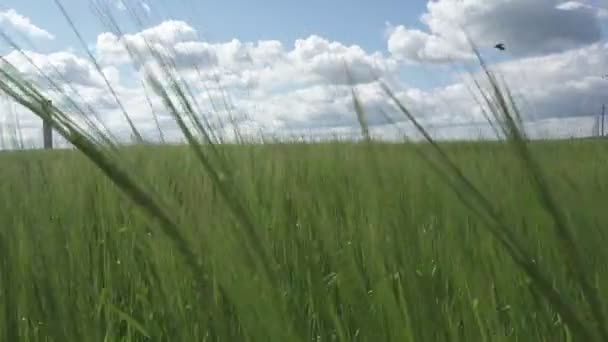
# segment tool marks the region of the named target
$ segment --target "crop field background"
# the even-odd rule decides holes
[[[520,89],[512,89],[483,57],[472,38],[468,42],[479,65],[469,70],[472,109],[496,135],[485,141],[440,141],[424,127],[424,113],[409,112],[420,107],[396,93],[389,77],[368,73],[375,88],[372,102],[362,101],[351,73],[362,66],[344,64],[343,96],[338,107],[352,109],[348,138],[288,140],[288,131],[273,137],[252,131],[243,139],[220,79],[211,91],[225,106],[216,107],[194,57],[178,60],[143,33],[134,48],[104,1],[91,7],[101,22],[121,46],[137,71],[128,82],[142,84],[151,117],[128,113],[104,71],[64,5],[56,0],[57,9],[91,61],[87,73],[99,73],[99,108],[94,108],[73,88],[73,80],[39,69],[13,39],[2,32],[2,41],[30,64],[31,77],[2,56],[0,64],[0,92],[11,104],[43,121],[45,151],[26,150],[17,112],[5,111],[16,120],[14,130],[0,129],[0,293],[0,342],[135,341],[516,341],[608,341],[608,140],[604,139],[606,110],[588,117],[591,126],[577,128],[594,138],[559,140],[532,140],[524,128],[528,117],[520,109]],[[189,60],[201,79],[212,108],[198,106],[203,92],[179,74]],[[104,112],[105,105],[116,102],[125,123],[116,136],[103,120],[119,122]],[[400,134],[390,142],[374,138],[374,127],[381,121]],[[159,133],[159,144],[146,139],[133,119]],[[140,16],[125,5],[124,12],[137,29],[144,29]],[[176,132],[181,144],[163,144],[167,126]],[[69,148],[52,150],[51,131]],[[10,12],[18,28],[29,24],[29,19]],[[282,116],[297,115],[298,109],[278,107]],[[588,10],[592,6],[563,3],[569,7]],[[61,67],[72,70],[68,59]]]
[[[0,339],[4,341],[288,341],[545,341],[576,340],[576,329],[569,327],[490,233],[480,215],[469,209],[443,179],[414,151],[431,149],[425,144],[350,144],[349,143],[238,145],[219,147],[232,177],[236,196],[229,199],[243,205],[241,218],[202,169],[194,154],[185,147],[134,147],[121,150],[121,162],[138,183],[145,184],[179,228],[179,235],[192,255],[184,256],[157,224],[81,154],[72,151],[34,152],[5,152],[0,157]],[[498,211],[505,224],[520,240],[565,304],[576,309],[589,331],[597,330],[580,287],[568,271],[569,257],[553,230],[554,222],[531,184],[531,178],[514,153],[502,143],[445,143],[442,148]],[[608,240],[606,207],[608,147],[604,141],[533,142],[529,148],[539,163],[582,255],[582,270],[601,294],[608,293]],[[602,295],[600,306],[608,308]]]

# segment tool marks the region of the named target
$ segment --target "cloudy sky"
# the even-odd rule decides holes
[[[407,123],[398,128],[386,124],[383,113],[399,118],[376,83],[380,79],[390,84],[404,103],[439,137],[474,138],[491,134],[471,92],[470,76],[479,70],[465,38],[464,29],[480,48],[485,59],[508,82],[525,114],[531,134],[541,136],[590,135],[604,100],[608,102],[608,57],[608,0],[425,0],[331,1],[270,1],[259,2],[236,0],[212,1],[175,0],[5,0],[0,3],[0,29],[20,44],[28,59],[1,41],[0,52],[29,78],[44,88],[40,71],[60,82],[64,92],[84,107],[93,108],[109,129],[120,135],[129,131],[121,110],[122,105],[145,136],[153,139],[159,136],[152,112],[157,113],[165,137],[178,138],[179,134],[158,98],[141,81],[143,67],[154,68],[154,60],[146,48],[146,41],[172,60],[183,79],[192,87],[201,111],[214,120],[235,122],[242,131],[263,131],[272,134],[295,132],[318,135],[356,131],[357,123],[353,108],[349,81],[354,82],[375,133],[386,137],[408,131]],[[4,99],[0,123],[3,132],[18,124],[25,139],[33,144],[40,140],[40,123],[31,115]],[[63,5],[82,38],[81,44],[56,2]],[[137,64],[130,59],[125,44],[136,50],[142,58]],[[108,24],[106,10],[111,12],[120,31]],[[103,78],[87,55],[87,49],[103,70]],[[107,88],[104,76],[116,91],[118,102]],[[508,48],[503,53],[492,47],[500,41]],[[352,81],[345,75],[345,64],[350,69]],[[61,105],[66,100],[49,93]]]

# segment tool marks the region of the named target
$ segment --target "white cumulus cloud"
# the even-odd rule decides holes
[[[9,9],[0,11],[0,25],[13,29],[20,33],[25,35],[31,38],[51,40],[55,39],[54,35],[43,29],[33,24],[29,18],[22,15],[13,9]]]
[[[471,56],[465,33],[469,34],[472,40],[481,47],[491,47],[500,42],[505,44],[509,54],[519,57],[556,53],[590,44],[599,41],[602,35],[599,16],[600,9],[577,1],[564,2],[553,0],[440,0],[428,2],[426,12],[420,17],[424,30],[402,26],[392,27],[389,31],[388,50],[399,59],[418,62],[442,63]]]
[[[388,38],[390,51],[367,51],[359,45],[349,45],[313,34],[288,44],[276,40],[242,41],[238,39],[212,43],[200,40],[196,30],[184,21],[170,20],[144,30],[119,37],[111,33],[102,33],[97,38],[95,50],[104,72],[135,123],[147,137],[155,135],[156,129],[150,105],[160,117],[160,123],[170,136],[179,136],[176,128],[160,99],[143,87],[137,77],[142,75],[142,65],[136,65],[135,71],[125,66],[132,62],[122,43],[127,44],[142,57],[142,63],[153,70],[158,67],[147,49],[147,43],[172,61],[180,74],[190,85],[200,111],[216,122],[233,121],[251,131],[262,128],[283,132],[298,131],[311,133],[348,132],[356,134],[358,125],[351,97],[351,81],[356,85],[357,93],[367,113],[374,132],[380,135],[396,134],[396,130],[387,126],[383,111],[398,120],[402,120],[378,85],[377,79],[386,80],[394,86],[398,97],[435,133],[442,137],[487,136],[492,133],[489,126],[483,124],[484,117],[470,92],[468,77],[457,78],[450,84],[430,89],[409,88],[399,79],[400,63],[404,60],[432,61],[436,62],[467,58],[463,37],[457,32],[448,30],[449,25],[436,20],[452,16],[455,10],[445,6],[452,2],[446,0],[433,2],[426,20],[429,31],[413,31],[402,26],[392,27]],[[597,113],[608,90],[608,81],[600,77],[608,72],[608,45],[597,41],[594,35],[578,37],[575,33],[563,31],[561,41],[553,29],[544,32],[556,42],[563,42],[559,49],[552,43],[537,50],[531,47],[536,37],[526,37],[519,47],[525,52],[515,59],[490,66],[505,78],[532,124],[537,134],[546,134],[545,127],[557,131],[558,121],[573,116],[565,125],[578,124],[577,133],[590,131],[588,115]],[[53,77],[69,92],[75,90],[87,104],[98,110],[110,128],[128,135],[128,130],[119,107],[91,62],[78,53],[65,51],[46,54],[27,52],[38,68]],[[33,80],[44,83],[36,70],[15,51],[5,56]],[[464,0],[478,12],[465,16],[475,18],[491,12],[503,1],[484,2]],[[504,33],[482,20],[488,32],[506,37],[516,34],[513,28],[503,27]],[[568,14],[578,8],[559,9],[554,2],[551,9]],[[513,9],[506,14],[516,17],[521,12]],[[520,0],[512,0],[511,5],[523,6]],[[347,78],[345,66],[349,69],[352,79]],[[413,133],[412,128],[406,125],[406,132]],[[563,134],[573,134],[573,130],[565,130]],[[558,14],[552,20],[562,19]]]

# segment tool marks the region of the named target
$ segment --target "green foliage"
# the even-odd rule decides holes
[[[240,222],[211,179],[202,174],[196,155],[180,147],[134,148],[120,152],[129,173],[148,184],[163,202],[176,204],[169,213],[198,260],[194,262],[201,273],[196,277],[171,240],[123,192],[80,154],[64,151],[3,153],[1,159],[0,208],[0,339],[8,341],[162,341],[397,340],[401,341],[566,340],[573,334],[555,308],[534,291],[530,279],[485,227],[485,220],[472,213],[434,171],[414,152],[431,146],[364,144],[307,144],[222,146],[217,149],[231,162],[233,183],[257,230],[259,254],[268,255],[273,283],[260,274],[248,248],[244,248]],[[470,180],[485,194],[515,235],[520,237],[534,264],[546,275],[561,299],[591,323],[592,312],[564,260],[565,252],[528,172],[506,145],[491,143],[458,143],[439,145]],[[608,235],[600,223],[608,221],[608,213],[603,209],[608,183],[604,177],[608,162],[604,157],[608,146],[599,141],[534,143],[529,150],[544,169],[549,183],[580,252],[580,272],[587,275],[600,294],[608,291],[608,270],[606,266]],[[375,152],[374,165],[369,162],[369,151]],[[206,287],[199,286],[197,278],[204,279]]]
[[[0,91],[51,124],[77,151],[3,153],[0,158],[0,276],[0,337],[7,341],[538,341],[608,341],[605,301],[601,296],[607,289],[605,210],[607,146],[604,141],[529,142],[521,128],[522,118],[508,88],[502,85],[477,54],[488,88],[476,81],[485,114],[502,138],[501,142],[438,144],[386,84],[380,84],[397,111],[410,121],[427,142],[423,144],[380,144],[369,133],[366,110],[353,89],[353,104],[363,137],[362,143],[286,144],[245,145],[236,131],[238,145],[222,144],[201,111],[191,88],[180,77],[173,62],[144,42],[159,68],[143,67],[145,82],[159,98],[180,129],[190,148],[146,145],[126,110],[122,110],[138,146],[121,148],[108,131],[73,100],[71,111],[49,104],[45,95],[4,60],[0,72]],[[94,7],[104,23],[119,37],[122,31],[105,7]],[[84,43],[60,0],[55,1],[78,38]],[[141,53],[125,45],[134,63],[141,66]],[[63,93],[49,75],[43,75],[56,92]],[[3,39],[22,54],[11,38],[2,34]]]

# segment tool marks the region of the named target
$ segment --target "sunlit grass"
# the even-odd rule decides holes
[[[171,62],[145,42],[157,65],[142,68],[145,84],[180,128],[188,146],[121,146],[73,100],[69,109],[47,105],[47,98],[5,61],[0,70],[0,91],[51,124],[78,151],[24,152],[1,154],[0,231],[0,332],[6,341],[243,341],[454,341],[507,341],[606,340],[606,301],[599,295],[607,291],[606,244],[608,237],[601,224],[608,219],[603,198],[607,192],[605,141],[529,142],[520,127],[521,116],[506,86],[502,85],[478,55],[487,88],[478,85],[486,115],[505,140],[491,143],[438,143],[388,86],[383,85],[387,101],[424,136],[425,144],[381,144],[370,137],[365,108],[353,90],[353,112],[360,124],[364,143],[274,144],[223,144],[200,111],[193,90],[180,77]],[[111,16],[100,6],[97,13],[117,36],[122,32]],[[144,140],[123,107],[122,111],[137,143]],[[135,65],[144,65],[138,51],[126,46]],[[68,23],[78,33],[65,9],[57,2]],[[47,82],[60,91],[47,74]]]
[[[2,156],[0,209],[2,268],[0,326],[6,340],[102,340],[142,340],[145,334],[156,340],[265,340],[278,340],[287,327],[271,317],[278,296],[290,310],[287,322],[302,340],[329,340],[342,334],[344,340],[483,340],[563,340],[568,333],[562,317],[530,288],[528,278],[486,230],[484,221],[466,209],[459,198],[418,158],[410,146],[374,145],[382,175],[377,177],[362,146],[343,144],[226,147],[225,151],[235,163],[234,180],[258,227],[260,249],[273,257],[278,286],[270,289],[256,280],[257,275],[235,231],[242,228],[210,179],[200,175],[198,162],[185,148],[159,148],[133,150],[125,158],[140,167],[131,170],[166,197],[175,199],[180,211],[171,213],[189,245],[197,254],[201,275],[209,286],[203,290],[168,238],[161,235],[122,192],[77,152],[15,153]],[[544,211],[524,171],[515,166],[517,161],[502,145],[458,144],[442,146],[501,212],[507,224],[522,236],[533,260],[554,285],[563,300],[579,310],[587,306],[563,261],[564,252],[550,228],[551,218]],[[581,271],[591,276],[604,294],[608,278],[605,247],[608,237],[600,224],[608,219],[601,200],[608,188],[602,177],[607,161],[595,157],[607,149],[601,142],[569,143],[545,143],[533,146],[543,165],[552,171],[550,178],[561,204],[577,228],[573,233],[584,254]],[[560,181],[561,175],[571,178],[571,186]]]

